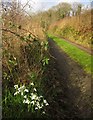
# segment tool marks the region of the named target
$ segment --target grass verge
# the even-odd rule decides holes
[[[92,65],[93,56],[80,49],[73,45],[69,43],[63,39],[58,38],[51,35],[48,36],[53,39],[60,48],[70,56],[70,58],[71,58],[81,65],[84,70],[88,73],[93,75],[93,72],[91,66],[92,66],[91,63]]]

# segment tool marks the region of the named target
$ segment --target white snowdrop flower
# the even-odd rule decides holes
[[[28,89],[25,89],[24,92],[29,92]]]
[[[28,98],[27,100],[26,98],[25,103],[30,104],[30,102]]]
[[[32,92],[30,97],[31,99],[34,94]]]
[[[18,89],[19,93],[21,89],[19,87]]]
[[[34,90],[35,91],[37,91],[35,87]]]
[[[41,108],[42,107],[45,105],[41,104]]]
[[[33,100],[37,97],[36,96],[34,93],[32,96],[32,100]]]
[[[39,107],[35,107],[35,110],[39,109],[37,108]]]
[[[39,106],[39,109],[43,108],[41,107],[43,106]]]
[[[43,96],[39,96],[39,99],[43,98]]]
[[[39,97],[38,96],[36,99],[39,103],[40,101]]]
[[[39,102],[36,102],[36,105],[39,106]]]
[[[35,84],[33,82],[29,85],[33,86]]]
[[[36,100],[40,101],[40,99],[37,95]]]
[[[47,106],[50,104],[46,103],[46,107]]]
[[[20,87],[20,89],[24,89],[26,87],[24,85]]]
[[[40,101],[39,97],[37,96],[36,95],[36,100]]]
[[[14,95],[14,96],[18,94],[19,94],[19,92],[15,92]]]
[[[48,106],[49,105],[47,101],[45,99],[44,101],[45,105]]]
[[[24,98],[26,99],[27,97],[25,94]]]
[[[23,92],[21,92],[22,97],[23,96]]]
[[[23,100],[23,103],[27,102],[25,101],[27,100]]]
[[[43,114],[45,114],[45,111],[43,111]]]
[[[45,105],[47,102],[45,99],[44,101]]]
[[[31,93],[31,97],[33,94],[34,93]]]
[[[14,96],[18,94],[16,93],[15,91]]]
[[[14,88],[17,89],[18,89],[18,85],[14,85]]]
[[[19,88],[18,89],[19,92],[23,92],[23,91],[25,88],[24,84],[23,86],[22,86]]]
[[[30,101],[32,102],[30,103],[34,105],[36,103],[34,101]]]

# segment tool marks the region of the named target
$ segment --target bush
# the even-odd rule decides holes
[[[27,35],[23,36],[20,38],[18,38],[20,45],[18,46],[16,45],[12,46],[12,40],[9,41],[5,39],[9,36],[7,36],[5,37],[5,33],[3,33],[4,40],[3,53],[3,60],[2,58],[3,64],[3,107],[3,118],[15,118],[28,117],[32,118],[37,117],[42,117],[46,116],[45,110],[46,112],[46,107],[48,104],[46,100],[44,98],[45,95],[43,89],[43,84],[44,74],[46,70],[48,63],[49,59],[48,54],[48,42],[46,41],[40,41],[39,39],[35,38],[31,38],[32,40],[30,41],[30,37],[29,39]],[[14,39],[13,36],[10,35],[11,38]],[[31,84],[33,83],[34,85],[32,86]],[[21,92],[21,88],[23,89]],[[23,97],[27,97],[26,99]],[[8,44],[8,46],[5,45]],[[16,50],[16,51],[13,50],[17,49]],[[16,89],[13,88],[15,87]],[[23,94],[22,92],[23,90]],[[33,102],[32,100],[33,98]]]

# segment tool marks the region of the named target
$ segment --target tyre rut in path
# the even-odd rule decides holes
[[[71,59],[69,57],[66,53],[59,48],[53,40],[49,38],[48,40],[50,49],[50,55],[52,56],[50,61],[50,65],[51,69],[50,71],[55,71],[54,74],[55,80],[50,78],[50,80],[52,83],[54,87],[54,90],[56,90],[56,95],[54,98],[54,102],[52,102],[53,104],[54,112],[52,109],[51,115],[55,117],[57,119],[55,120],[60,120],[63,118],[67,118],[71,119],[78,118],[82,118],[86,119],[87,118],[91,118],[91,109],[90,105],[91,87],[91,76],[85,73],[83,69],[82,69],[80,65]],[[56,108],[56,109],[54,108],[55,106]]]

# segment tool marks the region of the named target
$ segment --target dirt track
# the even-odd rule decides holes
[[[51,58],[50,65],[50,73],[52,74],[53,78],[52,78],[50,74],[50,81],[49,83],[50,87],[49,89],[53,88],[52,89],[52,93],[54,92],[55,96],[54,94],[53,99],[51,97],[51,102],[52,104],[50,110],[52,116],[57,120],[61,120],[64,118],[68,118],[72,120],[72,119],[74,120],[76,118],[84,118],[84,120],[86,120],[86,118],[91,118],[91,109],[89,103],[90,105],[91,87],[91,76],[85,73],[81,67],[81,66],[76,63],[76,62],[69,58],[69,56],[62,51],[55,43],[54,41],[49,38],[48,41],[49,41],[50,51]],[[48,92],[50,95],[51,93],[50,91],[50,93]]]

